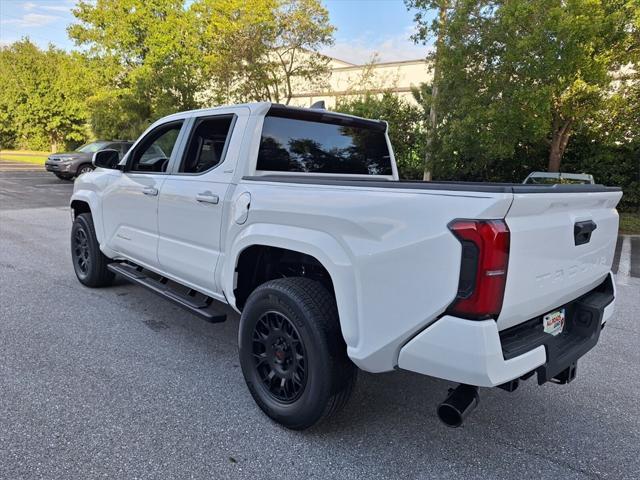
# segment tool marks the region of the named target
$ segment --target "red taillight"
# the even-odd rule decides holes
[[[458,293],[456,299],[449,308],[449,312],[456,315],[469,318],[480,319],[498,316],[502,307],[507,273],[510,239],[509,229],[503,220],[455,220],[449,224],[449,228],[462,244],[462,258]]]

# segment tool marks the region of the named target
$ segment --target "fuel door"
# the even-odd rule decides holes
[[[243,192],[236,200],[234,205],[233,212],[233,216],[235,223],[241,225],[245,223],[248,217],[249,210],[250,206],[251,198],[250,194],[247,192]]]

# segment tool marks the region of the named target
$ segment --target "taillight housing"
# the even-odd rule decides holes
[[[494,318],[498,316],[502,307],[507,274],[510,243],[510,234],[507,224],[502,220],[469,220],[460,219],[452,221],[448,227],[461,243],[462,247],[460,275],[457,295],[447,312],[464,318],[479,319]]]

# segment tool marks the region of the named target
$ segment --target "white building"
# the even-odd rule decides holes
[[[385,91],[390,91],[411,102],[415,102],[411,93],[412,87],[417,87],[422,83],[430,83],[433,75],[426,60],[422,59],[356,65],[335,58],[329,57],[330,74],[325,87],[320,87],[300,82],[295,85],[291,105],[307,107],[317,101],[324,100],[328,108],[335,106],[337,99],[341,97],[351,97],[361,95],[365,93],[381,93]]]

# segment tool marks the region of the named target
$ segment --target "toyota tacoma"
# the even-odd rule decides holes
[[[329,112],[318,108],[297,108],[268,103],[255,103],[173,114],[152,124],[120,161],[116,150],[101,150],[94,155],[95,171],[77,178],[72,198],[71,256],[78,281],[89,287],[107,286],[117,273],[213,323],[226,320],[224,303],[240,314],[238,334],[240,364],[248,388],[260,408],[274,420],[292,429],[306,429],[339,409],[351,395],[358,369],[370,372],[406,370],[458,383],[437,408],[438,417],[449,426],[458,426],[478,402],[478,387],[498,387],[511,392],[525,379],[566,384],[575,378],[578,360],[593,347],[614,310],[615,286],[611,272],[618,227],[617,205],[623,193],[617,188],[593,184],[524,185],[520,184],[400,181],[385,122]]]

